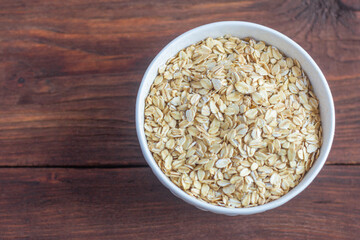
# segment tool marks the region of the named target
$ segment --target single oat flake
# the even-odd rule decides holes
[[[313,91],[309,80],[297,60],[284,55],[275,47],[253,39],[240,39],[229,35],[215,39],[209,38],[182,50],[174,57],[170,58],[165,65],[160,67],[145,103],[145,122],[144,128],[148,146],[160,168],[171,181],[188,194],[214,205],[235,208],[258,206],[280,198],[299,183],[318,156],[322,142],[322,131],[319,112],[319,103]]]

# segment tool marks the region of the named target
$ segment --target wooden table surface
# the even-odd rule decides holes
[[[0,239],[238,239],[359,239],[360,233],[360,12],[360,1],[352,0],[241,1],[165,0],[0,0]],[[201,211],[176,198],[155,178],[141,154],[135,130],[134,112],[137,91],[145,70],[157,53],[171,40],[180,34],[202,24],[224,20],[238,20],[254,22],[276,29],[295,40],[313,57],[325,74],[333,94],[336,111],[336,132],[333,147],[325,166],[316,179],[304,192],[285,205],[265,213],[249,216],[228,217]]]

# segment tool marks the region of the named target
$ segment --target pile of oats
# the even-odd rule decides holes
[[[319,154],[319,149],[322,143],[322,132],[319,113],[319,104],[308,79],[297,60],[285,56],[276,48],[251,39],[241,39],[229,36],[225,36],[217,39],[208,38],[181,51],[160,68],[145,103],[145,132],[149,148],[155,160],[164,173],[179,187],[188,194],[211,204],[228,207],[250,207],[264,204],[281,197],[298,184],[312,165]]]

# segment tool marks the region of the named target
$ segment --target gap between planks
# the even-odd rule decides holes
[[[146,164],[138,164],[122,165],[113,164],[109,165],[87,165],[89,166],[83,165],[85,166],[79,165],[68,165],[64,166],[54,165],[42,165],[36,166],[20,165],[14,166],[8,165],[0,166],[0,169],[5,168],[38,168],[36,169],[45,168],[54,168],[63,169],[67,168],[78,169],[114,169],[139,168],[148,168],[150,167]],[[360,166],[360,163],[328,163],[327,166]]]
[[[148,168],[150,167],[146,164],[120,165],[113,164],[115,165],[110,164],[112,165],[66,165],[62,166],[56,165],[42,165],[36,166],[20,165],[14,166],[8,165],[0,166],[0,169],[5,168],[51,168],[57,168],[62,169],[66,168],[79,169],[115,169],[120,168],[118,169],[127,168]]]

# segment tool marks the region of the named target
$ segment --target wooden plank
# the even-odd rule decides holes
[[[245,237],[251,239],[355,239],[359,236],[360,206],[358,199],[360,198],[360,166],[325,166],[315,181],[300,195],[283,206],[265,213],[247,216],[228,217],[198,210],[172,195],[155,177],[149,168],[109,169],[18,168],[0,169],[0,234],[2,239],[130,239],[210,239],[236,239]]]
[[[134,127],[134,115],[135,97],[129,97],[129,92],[136,92],[138,86],[129,80],[133,77],[122,74],[111,76],[94,76],[90,78],[83,76],[74,77],[67,79],[60,78],[55,81],[39,80],[37,85],[44,84],[64,92],[47,95],[42,93],[27,95],[18,100],[23,103],[12,106],[4,105],[0,106],[1,115],[0,120],[0,165],[7,165],[83,165],[109,165],[118,163],[127,164],[144,164]],[[3,95],[11,95],[10,91],[3,91]],[[46,104],[34,104],[30,102],[42,102]],[[118,81],[119,77],[123,80]]]
[[[1,0],[0,16],[0,166],[34,165],[38,166],[97,165],[142,165],[144,161],[139,149],[135,132],[134,113],[137,90],[144,72],[153,57],[174,37],[194,27],[207,23],[224,20],[244,20],[262,24],[280,31],[292,38],[305,48],[318,63],[326,75],[334,96],[337,118],[336,136],[331,156],[328,163],[360,163],[360,95],[360,63],[360,13],[355,1],[317,1],[221,1],[211,2],[203,0],[191,1],[123,1],[119,2],[107,0],[100,1],[88,0],[21,1]]]

